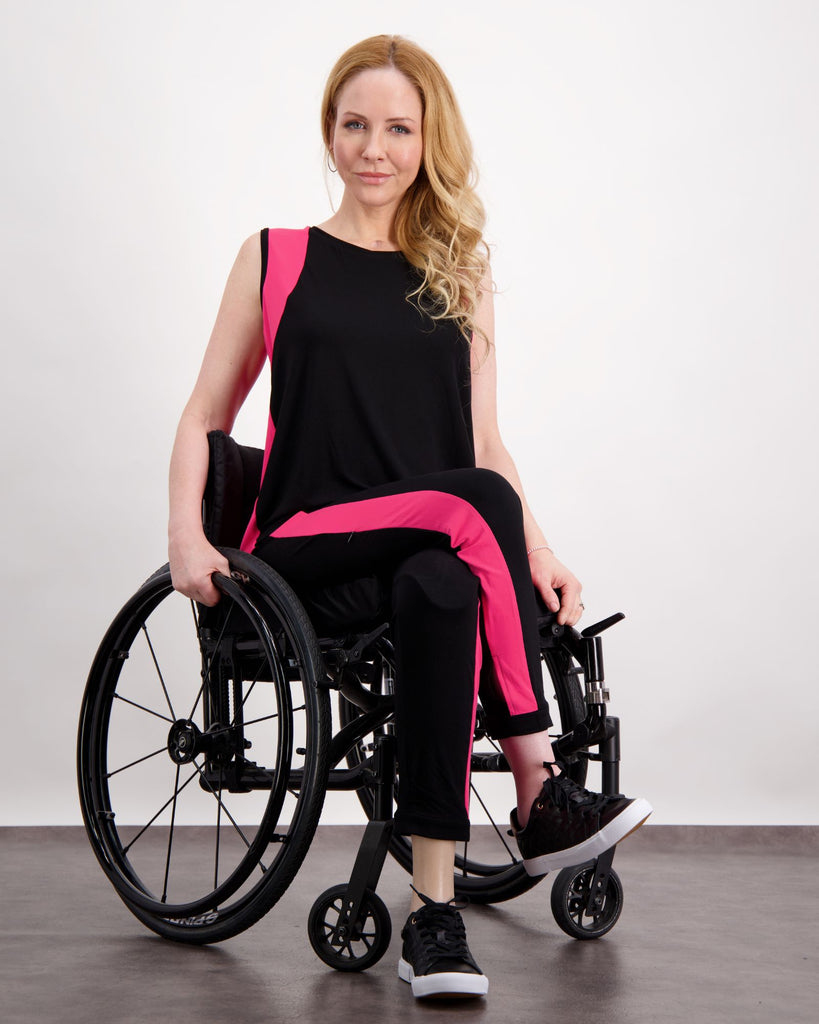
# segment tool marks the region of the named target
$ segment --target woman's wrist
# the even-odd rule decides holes
[[[197,517],[174,517],[168,524],[168,539],[171,544],[183,545],[193,540],[198,541],[204,534],[201,515]]]
[[[542,543],[544,544],[537,544],[527,548],[527,556],[531,555],[534,552],[540,550],[547,550],[553,554],[555,553],[552,548],[548,544]]]

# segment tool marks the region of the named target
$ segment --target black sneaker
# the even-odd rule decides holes
[[[464,923],[460,914],[451,903],[437,903],[420,894],[425,906],[410,914],[402,931],[403,947],[398,967],[398,977],[411,984],[413,995],[417,998],[482,996],[488,992],[488,980],[474,960],[467,945]]]
[[[552,870],[581,864],[598,856],[641,826],[652,812],[652,806],[643,798],[631,799],[621,796],[607,796],[591,792],[575,783],[564,774],[553,776],[550,765],[546,764],[549,775],[532,807],[526,828],[519,828],[516,811],[511,814],[512,833],[516,838],[526,872],[533,877]]]

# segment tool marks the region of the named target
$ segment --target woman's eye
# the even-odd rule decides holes
[[[410,134],[409,130],[406,126],[402,125],[393,125],[392,128],[394,131],[400,134]]]
[[[345,123],[345,128],[352,129],[357,129],[363,127],[363,123],[354,119],[353,121],[349,121]]]

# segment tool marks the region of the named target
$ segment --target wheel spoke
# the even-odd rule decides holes
[[[472,782],[470,780],[470,790],[474,793],[482,807],[500,841],[509,855],[513,864],[518,863],[518,860],[509,846],[479,793]]]
[[[167,745],[151,753],[129,763],[111,772],[107,773],[105,777],[109,779],[115,775],[163,753],[167,753]]]
[[[174,720],[165,715],[155,711],[120,695],[119,693],[115,693],[114,698],[139,709],[149,714],[157,717],[172,724]]]
[[[143,623],[141,627],[149,648],[152,659],[156,669],[163,692],[171,714],[171,720],[175,721],[176,717],[163,675],[158,662],[148,631],[146,623]]]
[[[231,726],[235,725],[239,711],[244,709],[244,707],[258,681],[258,678],[261,672],[261,667],[259,668],[256,678],[253,679],[249,688],[244,695],[239,708],[237,708],[235,713],[231,722]]]
[[[191,721],[204,691],[205,686],[209,683],[209,679],[214,660],[212,656],[209,661],[192,708],[188,717]],[[214,646],[214,650],[217,650],[223,639],[229,621],[235,605],[231,604],[224,618],[219,635]]]
[[[181,787],[176,788],[173,794],[123,849],[123,853],[127,854],[128,852],[138,840],[185,788],[197,777],[195,771],[185,782]],[[178,769],[177,771],[177,783],[178,781]]]
[[[276,712],[269,715],[264,716],[247,721],[243,722],[242,725],[246,727],[247,726],[274,719],[280,718],[280,713]]]
[[[219,861],[221,828],[222,795],[223,787],[223,771],[220,766],[219,777],[219,795],[217,801],[216,840],[214,875],[214,889],[218,888]]]
[[[269,661],[265,658],[261,663],[254,678],[251,683],[250,687],[245,694],[241,703],[240,708],[237,708],[230,726],[236,725],[236,719],[240,710],[243,710],[246,703],[257,683],[264,668],[269,665]]]
[[[169,832],[164,881],[161,902],[166,904],[167,900],[167,892],[171,855],[172,851],[177,803],[180,766],[176,765],[175,793],[174,793],[170,828]]]
[[[203,769],[202,769],[194,759],[193,764],[208,790],[221,808],[248,849],[250,849],[251,843],[224,803],[221,794],[221,786],[219,794],[214,790]],[[263,874],[268,868],[259,860],[258,865]]]

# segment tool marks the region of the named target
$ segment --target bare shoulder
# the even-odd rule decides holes
[[[244,297],[253,302],[254,296],[257,302],[261,267],[261,256],[260,237],[257,233],[248,237],[241,245],[232,267],[226,287],[226,294],[236,297]]]
[[[240,248],[236,260],[236,264],[251,269],[259,269],[261,266],[261,249],[260,232],[257,232],[245,239]]]

